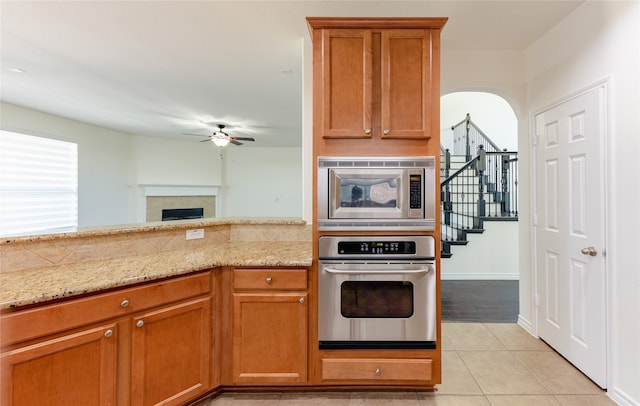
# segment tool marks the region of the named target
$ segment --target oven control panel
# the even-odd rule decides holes
[[[319,259],[330,260],[364,259],[385,260],[393,258],[393,260],[419,259],[432,259],[436,257],[435,239],[431,236],[427,236],[423,235],[419,236],[321,236],[318,241],[318,255]]]
[[[338,242],[338,253],[342,255],[365,254],[391,255],[398,254],[416,254],[416,243],[413,241],[374,241],[342,241]]]

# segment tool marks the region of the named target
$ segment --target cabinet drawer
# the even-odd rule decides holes
[[[51,305],[46,305],[28,310],[5,314],[0,319],[0,329],[3,346],[74,328],[91,323],[128,314],[153,307],[208,293],[211,287],[211,279],[210,272],[206,272],[173,279],[160,281],[132,288],[125,288],[111,292]]]
[[[255,269],[235,269],[233,275],[233,285],[235,290],[307,290],[307,273],[306,269],[284,269],[272,268],[264,269],[259,268]]]
[[[369,381],[430,381],[432,377],[432,361],[429,359],[322,359],[322,376],[324,380]]]

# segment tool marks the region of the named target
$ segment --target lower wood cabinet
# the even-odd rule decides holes
[[[322,378],[326,381],[347,381],[351,383],[371,383],[375,382],[379,383],[394,384],[400,383],[405,384],[423,384],[432,380],[432,361],[428,359],[387,359],[333,358],[326,358],[322,360]]]
[[[182,404],[209,389],[211,347],[210,320],[211,316],[210,299],[206,297],[155,310],[138,315],[132,319],[133,327],[131,335],[131,405],[152,405],[161,404],[165,405]]]
[[[116,405],[117,326],[114,322],[87,327],[72,333],[45,340],[1,353],[1,372],[2,380],[0,404],[7,405]]]
[[[233,314],[232,319],[232,380],[234,384],[269,385],[294,384],[304,384],[307,380],[308,310],[307,273],[306,269],[234,269],[234,289],[232,297]]]
[[[40,307],[3,314],[0,318],[2,349],[0,356],[0,398],[2,406],[17,405],[179,405],[208,391],[211,385],[211,273],[206,272]]]

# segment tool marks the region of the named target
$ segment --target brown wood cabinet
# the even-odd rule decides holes
[[[131,405],[178,405],[208,390],[210,380],[211,334],[210,330],[211,310],[211,302],[209,296],[157,309],[138,315],[132,319],[133,327],[131,338],[132,343],[131,356]]]
[[[94,404],[143,405],[152,404],[175,405],[196,397],[210,389],[211,307],[211,278],[210,271],[193,275],[151,283],[140,286],[5,314],[0,317],[0,328],[2,332],[1,371],[2,405],[63,404]]]
[[[51,338],[3,352],[1,356],[1,405],[107,405],[116,403],[116,392],[117,328],[114,322],[86,327],[75,332]]]
[[[256,268],[244,269],[240,268],[233,271],[232,362],[232,380],[234,384],[245,385],[263,385],[304,384],[307,380],[308,310],[307,269],[270,269]]]
[[[377,359],[345,358],[326,358],[322,360],[322,375],[324,381],[338,381],[378,383],[396,384],[400,382],[411,384],[423,384],[432,380],[432,361],[429,359],[387,359],[381,358]]]
[[[427,140],[433,137],[439,139],[439,53],[440,31],[447,19],[441,18],[356,19],[342,18],[309,18],[308,22],[311,30],[314,48],[314,137],[317,154],[331,154],[336,152],[329,140],[359,139],[359,143],[349,142],[337,143],[342,155],[365,154],[380,155],[381,140],[387,139],[414,140]],[[385,147],[400,148],[402,143]],[[362,139],[370,139],[370,143],[363,143]]]
[[[448,18],[398,17],[307,17],[313,45],[313,163],[321,156],[434,156],[438,165],[440,151],[440,34]],[[439,332],[434,350],[319,350],[317,342],[317,307],[323,305],[314,300],[310,305],[310,382],[315,385],[369,385],[433,387],[441,382],[441,337]],[[436,323],[440,324],[440,285],[439,254],[437,252]],[[318,217],[318,168],[314,164],[313,217]],[[357,232],[331,231],[319,231],[316,223],[313,228],[313,241],[324,235],[352,235]],[[309,292],[317,292],[317,263],[311,269]],[[380,229],[366,233],[376,235],[398,234],[403,232]],[[440,242],[439,224],[436,229],[425,233],[433,236],[438,247]],[[313,258],[318,259],[318,245],[314,244]],[[435,206],[439,207],[439,194],[437,190]],[[436,174],[436,185],[440,180]],[[417,231],[406,231],[412,235]]]

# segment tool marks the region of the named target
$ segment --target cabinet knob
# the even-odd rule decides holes
[[[388,135],[390,132],[390,130],[388,129],[386,129],[383,131],[384,135]]]
[[[305,303],[305,299],[304,298],[300,298],[299,301],[299,303],[304,304]]]
[[[369,128],[367,128],[364,130],[365,134],[369,134],[371,133],[371,129]]]
[[[269,284],[271,284],[273,280],[272,279],[271,277],[267,277],[266,279],[266,283]]]
[[[143,327],[144,326],[144,322],[143,320],[139,320],[136,322],[136,326],[139,328]]]
[[[129,300],[125,299],[121,302],[120,306],[124,308],[128,307],[129,303],[130,304]]]
[[[381,374],[381,370],[378,368],[376,368],[375,374],[378,376],[382,375]]]
[[[108,338],[112,336],[113,335],[113,331],[110,329],[106,331],[105,330],[104,336]]]

